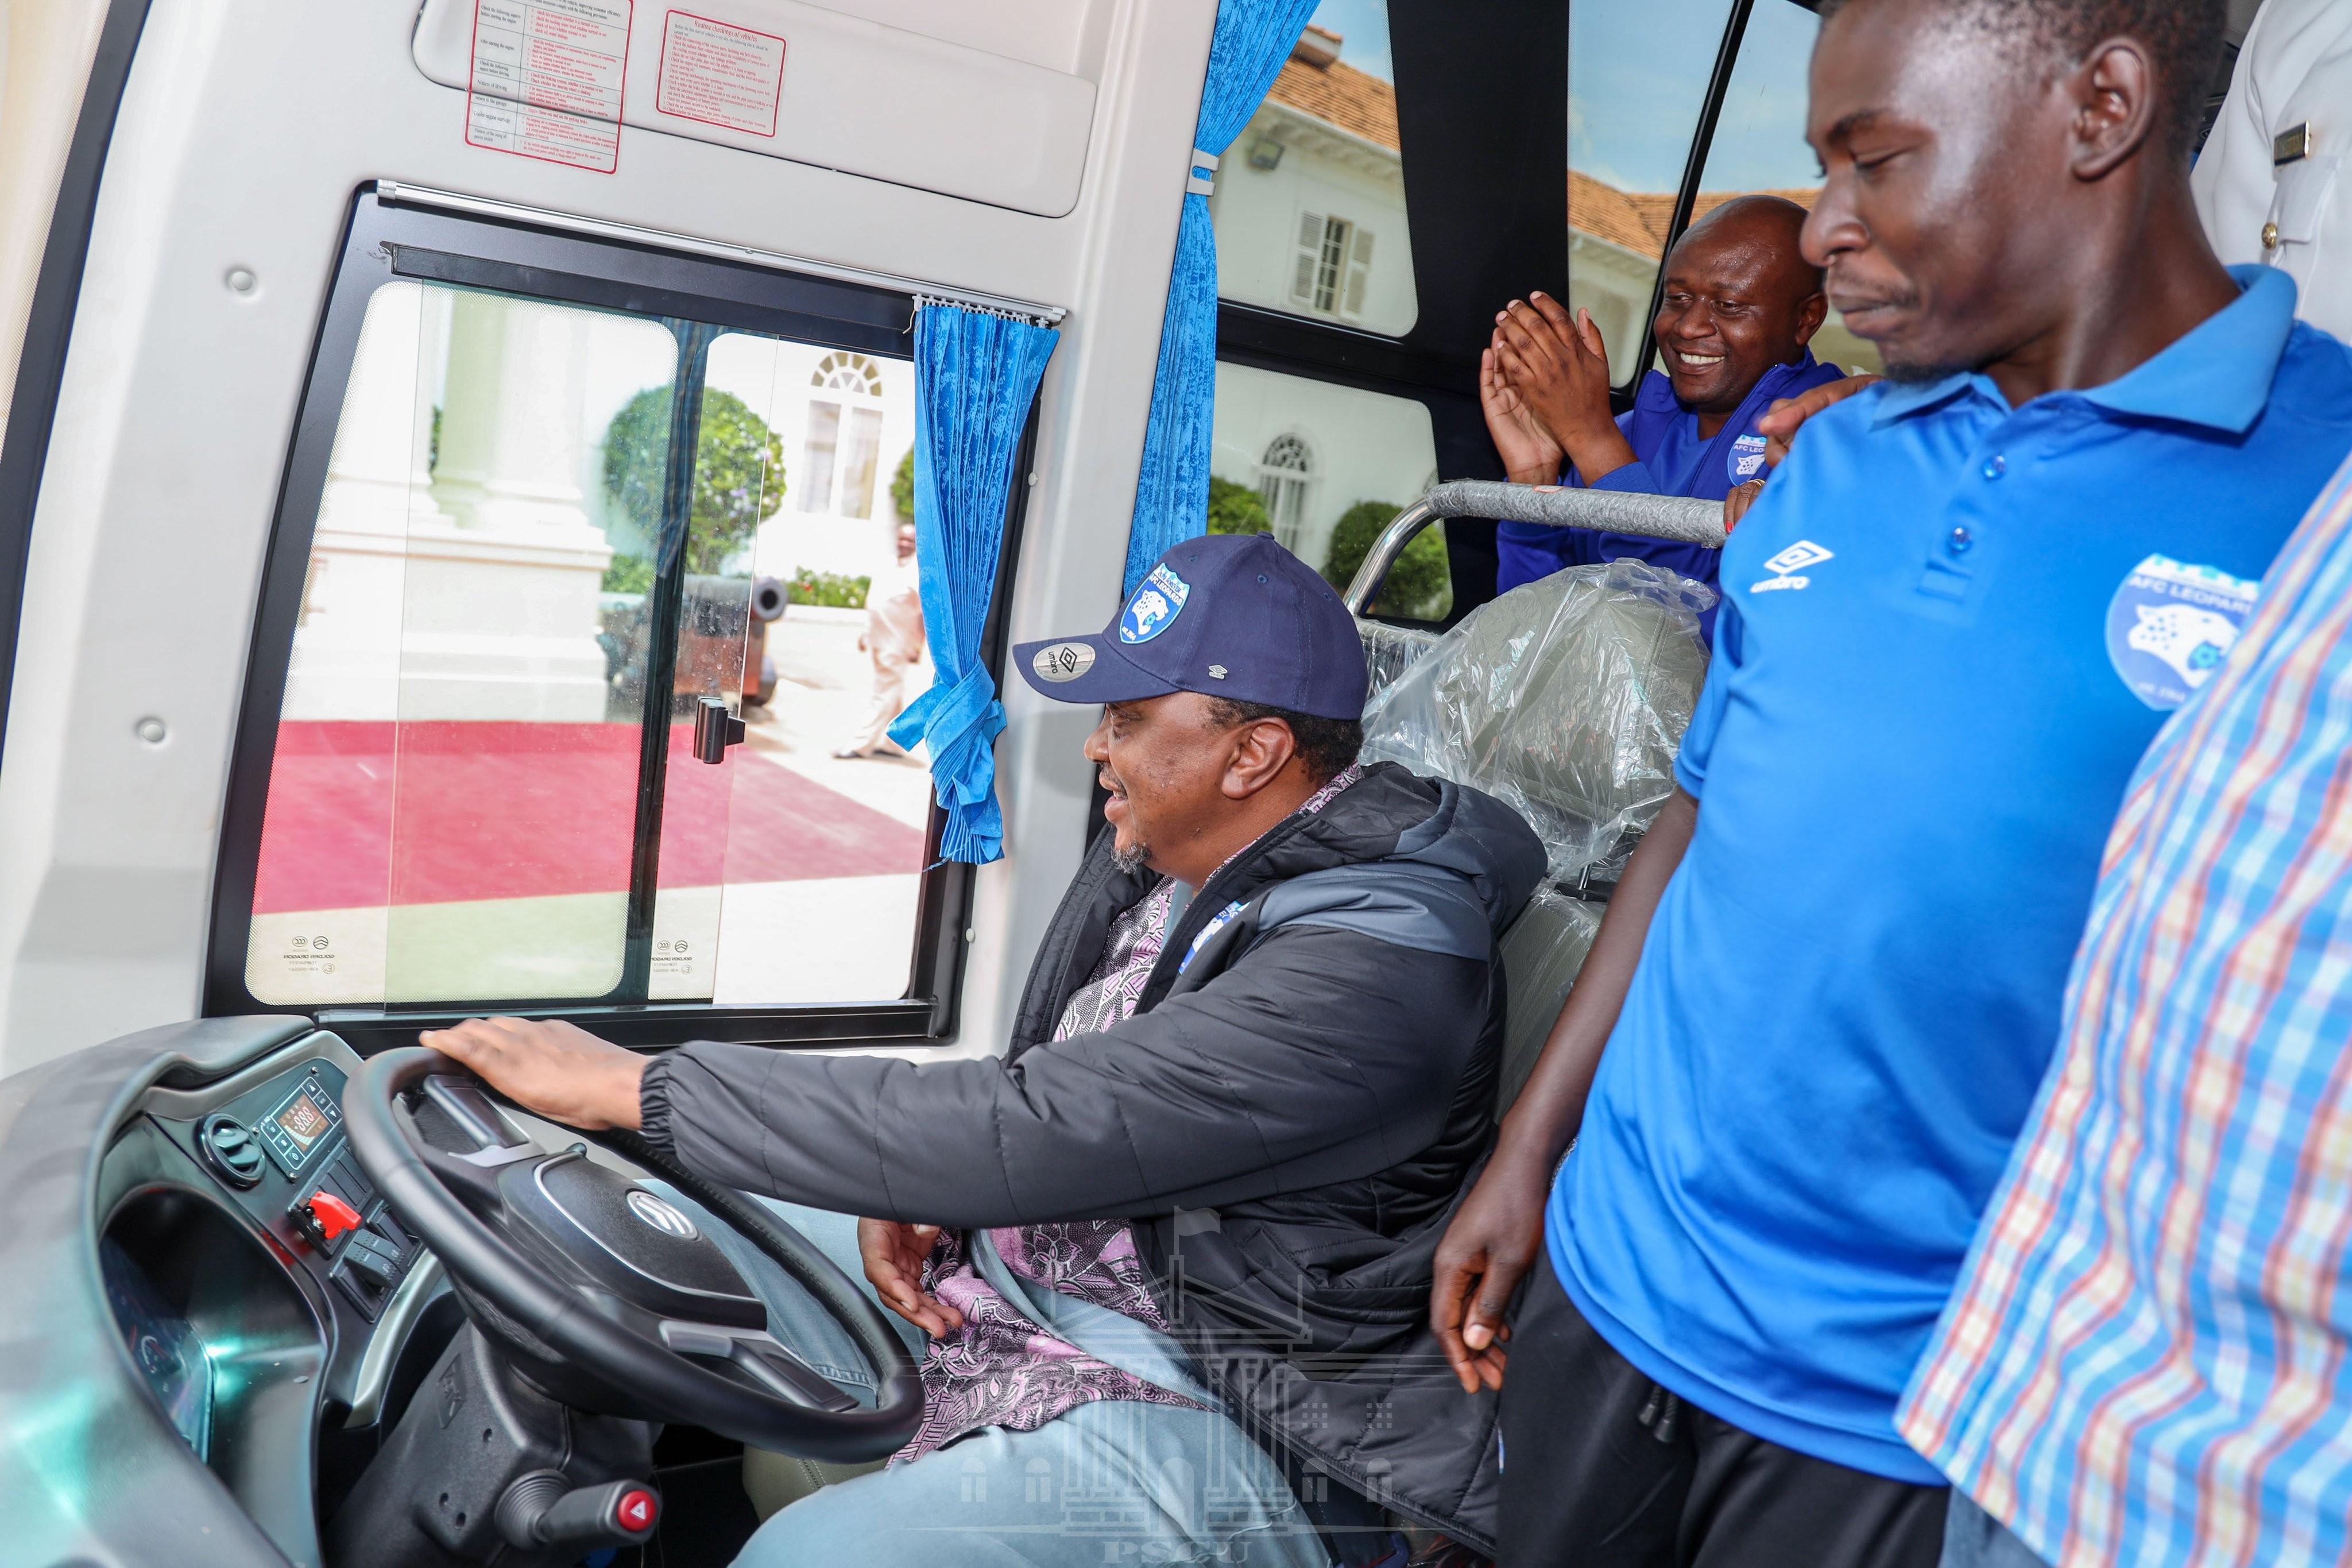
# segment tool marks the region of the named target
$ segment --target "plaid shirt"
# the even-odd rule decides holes
[[[1915,1373],[1897,1422],[1906,1437],[2045,1559],[2077,1565],[2316,1564],[2352,1562],[2352,464],[2346,465],[2279,558],[2244,635],[2200,699],[2184,706],[2140,765],[2110,839],[2091,918],[2070,981],[2060,1050],[1929,1352]]]

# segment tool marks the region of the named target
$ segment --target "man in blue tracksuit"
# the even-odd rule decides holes
[[[1654,328],[1665,371],[1644,377],[1633,409],[1612,420],[1609,406],[1611,374],[1601,337],[1589,317],[1539,293],[1499,314],[1493,343],[1482,357],[1481,394],[1489,429],[1513,481],[1721,499],[1735,486],[1765,477],[1765,440],[1753,427],[1774,403],[1842,377],[1837,367],[1818,363],[1805,347],[1826,318],[1822,271],[1805,261],[1798,246],[1806,211],[1781,197],[1747,196],[1724,204],[1689,229],[1666,259],[1664,293]],[[1719,552],[1704,547],[1586,529],[1505,522],[1498,528],[1498,591],[1506,591],[1569,567],[1633,556],[1714,585]]]

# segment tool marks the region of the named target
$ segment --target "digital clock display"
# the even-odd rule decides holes
[[[331,1120],[306,1087],[279,1109],[273,1119],[277,1126],[294,1142],[297,1149],[305,1154],[332,1125]]]

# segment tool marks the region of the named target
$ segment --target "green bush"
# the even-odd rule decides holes
[[[1440,523],[1432,525],[1416,536],[1391,567],[1370,611],[1408,619],[1441,620],[1452,606],[1450,571]],[[1367,500],[1352,505],[1334,525],[1324,577],[1343,591],[1351,581],[1382,529],[1403,509],[1397,504]]]
[[[704,391],[688,540],[687,572],[715,576],[751,541],[761,523],[780,509],[786,489],[782,440],[739,398],[714,389]],[[610,423],[604,442],[604,482],[609,494],[648,541],[658,538],[670,416],[670,388],[646,388],[625,403]]]
[[[656,574],[652,562],[643,558],[630,555],[615,554],[604,573],[600,587],[602,591],[611,593],[646,594],[650,592],[655,583]]]
[[[796,570],[787,583],[788,602],[828,607],[863,609],[866,606],[871,577],[818,572],[804,568]]]
[[[890,483],[889,492],[893,507],[900,517],[912,521],[915,510],[914,449],[910,446],[893,474]]]
[[[1253,488],[1214,476],[1210,478],[1207,508],[1207,533],[1249,535],[1272,529],[1263,499]]]

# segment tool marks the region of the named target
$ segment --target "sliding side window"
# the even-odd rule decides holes
[[[320,461],[310,485],[297,453],[258,639],[215,917],[214,1010],[293,1007],[393,1029],[422,1011],[622,1009],[640,1024],[694,1003],[691,1032],[789,1040],[802,1009],[814,1039],[939,1033],[966,872],[938,866],[928,772],[872,732],[929,682],[913,562],[900,559],[914,406],[905,296],[435,218],[415,246],[349,246],[304,421]],[[421,223],[363,197],[355,225]]]

